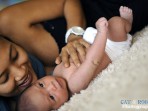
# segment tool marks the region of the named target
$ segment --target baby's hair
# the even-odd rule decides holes
[[[27,90],[25,90],[20,96],[17,102],[16,111],[51,111],[48,109],[44,109],[44,110],[39,107],[41,106],[36,104],[35,105],[34,100],[32,100],[32,98],[27,95],[30,95],[30,93],[26,93]],[[36,101],[38,101],[37,99]]]
[[[31,99],[26,96],[28,95],[22,94],[19,99],[17,103],[17,110],[15,111],[40,111],[37,107],[36,109],[36,105],[32,104]]]
[[[27,90],[27,88],[26,88],[19,97],[18,102],[17,100],[16,111],[40,111],[36,106],[36,105],[31,102],[31,98],[28,97],[27,93],[25,93]],[[28,87],[29,88],[31,85]]]

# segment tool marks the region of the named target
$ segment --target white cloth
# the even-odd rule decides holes
[[[123,52],[129,50],[131,44],[132,38],[133,37],[129,34],[127,34],[127,39],[126,41],[118,42],[111,41],[110,39],[107,39],[105,51],[111,60],[112,61],[116,60],[117,58],[121,56]],[[85,40],[91,44],[92,44],[96,36],[97,32],[97,31],[96,29],[92,27],[88,27],[85,31],[83,37]]]

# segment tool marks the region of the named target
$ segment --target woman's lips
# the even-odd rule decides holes
[[[28,87],[30,84],[31,86],[32,80],[33,79],[31,73],[28,73],[27,77],[25,78],[23,82],[18,86],[21,87]]]

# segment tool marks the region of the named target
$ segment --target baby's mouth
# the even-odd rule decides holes
[[[56,78],[56,80],[59,86],[62,88],[62,81]]]

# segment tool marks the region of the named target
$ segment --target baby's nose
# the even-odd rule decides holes
[[[57,88],[54,82],[52,80],[48,88],[48,90],[53,91],[55,91]]]

